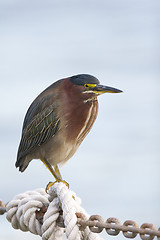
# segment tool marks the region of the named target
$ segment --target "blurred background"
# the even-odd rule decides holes
[[[41,162],[36,160],[32,161],[26,171],[22,175],[14,166],[16,159],[17,149],[19,144],[24,116],[30,104],[39,93],[55,81],[62,78],[81,73],[88,73],[97,77],[103,84],[124,90],[124,94],[106,94],[99,97],[99,112],[98,117],[91,131],[73,157],[68,163],[61,168],[62,177],[70,184],[70,188],[82,199],[82,205],[89,214],[100,214],[105,220],[110,217],[118,217],[122,223],[128,219],[135,220],[140,225],[145,222],[153,223],[158,229],[160,222],[160,176],[159,172],[160,166],[160,113],[159,109],[160,99],[159,95],[160,87],[160,43],[160,0],[93,0],[44,0],[0,0],[0,77],[1,89],[0,100],[1,104],[0,111],[0,149],[1,153],[0,182],[0,198],[5,202],[11,200],[16,194],[38,188],[44,188],[53,177]],[[37,240],[41,237],[14,230],[4,216],[0,216],[0,239],[6,240],[24,239]],[[101,235],[105,239],[114,239],[103,231]],[[121,233],[115,239],[122,239]]]

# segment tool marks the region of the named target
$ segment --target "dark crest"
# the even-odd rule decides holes
[[[70,79],[70,81],[74,84],[78,85],[91,84],[98,84],[100,83],[98,79],[95,77],[91,75],[87,74],[80,74],[78,75],[72,76]]]

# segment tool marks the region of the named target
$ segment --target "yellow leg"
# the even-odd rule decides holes
[[[54,170],[49,162],[45,159],[40,159],[48,169],[54,177],[55,177],[56,181],[61,181],[62,180],[61,175],[60,176],[57,172],[57,170],[58,166],[55,170],[54,172]],[[59,169],[58,170],[59,172]]]
[[[69,189],[69,185],[66,181],[62,180],[62,179],[59,169],[57,165],[53,168],[55,169],[53,169],[50,163],[45,159],[41,159],[41,160],[51,173],[55,178],[56,180],[56,182],[63,182]],[[55,182],[49,182],[46,187],[46,192],[48,192],[49,188],[53,185],[54,185]]]
[[[58,166],[57,164],[54,168],[55,171],[62,180],[62,177],[59,170]]]

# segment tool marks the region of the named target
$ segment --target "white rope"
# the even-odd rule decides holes
[[[87,218],[84,220],[88,220],[89,216],[81,206],[80,207],[81,202],[80,198],[78,198],[74,192],[70,191],[64,183],[60,182],[61,183],[55,183],[49,190],[49,195],[42,189],[38,189],[34,191],[28,191],[22,194],[18,195],[6,205],[7,215],[7,220],[11,223],[13,228],[22,230],[23,231],[29,231],[34,234],[42,236],[42,240],[62,240],[65,231],[66,236],[68,240],[99,240],[101,239],[98,234],[91,232],[88,227],[80,231],[77,222],[76,212],[82,213]],[[36,219],[36,211],[44,206],[48,207],[42,219],[42,223]],[[60,210],[63,210],[63,216],[65,228],[60,227],[55,224],[60,214]]]

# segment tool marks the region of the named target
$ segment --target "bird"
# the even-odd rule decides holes
[[[36,99],[33,101],[28,109],[23,122],[22,133],[17,155],[17,159],[15,165],[19,170],[21,172],[25,171],[29,164],[34,159],[40,159],[45,165],[54,177],[57,183],[58,182],[64,181],[60,173],[59,165],[63,164],[69,160],[74,154],[84,139],[91,129],[96,119],[98,111],[98,102],[97,97],[104,93],[121,93],[122,90],[102,85],[97,78],[89,74],[80,74],[61,79],[55,82],[38,95]]]

